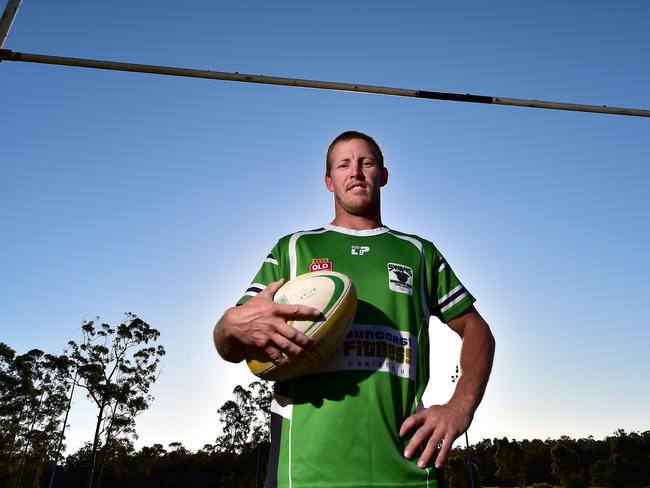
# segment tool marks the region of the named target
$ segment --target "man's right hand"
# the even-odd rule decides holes
[[[293,357],[302,357],[317,346],[317,342],[287,324],[286,320],[316,320],[321,314],[318,309],[301,305],[278,304],[273,301],[274,294],[284,283],[283,279],[272,283],[250,300],[241,306],[230,308],[217,323],[214,329],[214,342],[219,353],[226,361],[235,362],[253,359],[266,362],[271,362],[278,366],[285,364]]]

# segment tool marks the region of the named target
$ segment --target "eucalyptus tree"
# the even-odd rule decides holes
[[[573,443],[563,439],[554,445],[551,451],[551,472],[553,477],[560,481],[561,487],[576,488],[581,488],[587,486],[583,475],[582,468],[578,453],[573,448]]]
[[[30,476],[30,484],[38,485],[45,462],[49,460],[55,445],[61,416],[65,408],[66,382],[69,360],[66,355],[58,356],[44,353],[41,349],[33,349],[23,354],[17,355],[13,349],[4,343],[0,343],[0,459],[0,483],[9,486],[22,486],[24,477]]]
[[[525,486],[525,458],[524,453],[519,443],[515,440],[509,441],[506,437],[496,441],[496,445],[495,460],[497,468],[495,476],[508,486],[511,484],[515,486]]]
[[[5,343],[0,343],[0,486],[8,486],[13,475],[14,467],[14,455],[22,411],[21,403],[14,400],[20,389],[20,379],[15,368],[15,351]]]
[[[33,484],[38,484],[42,475],[45,462],[50,460],[55,450],[62,415],[66,409],[67,397],[67,390],[70,385],[68,380],[71,364],[68,356],[47,354],[40,350],[35,349],[16,358],[19,365],[24,386],[23,397],[28,409],[26,421],[23,447],[20,460],[20,470],[16,486],[19,486],[27,460],[29,462]]]
[[[233,391],[234,399],[226,401],[218,410],[219,419],[222,425],[223,434],[216,439],[217,446],[221,451],[239,454],[246,448],[253,449],[262,443],[269,441],[269,420],[272,391],[268,383],[259,381],[255,381],[246,388],[238,384]]]
[[[158,365],[165,352],[163,345],[155,345],[160,335],[158,331],[132,313],[126,313],[121,323],[115,327],[105,323],[99,323],[99,317],[94,321],[85,321],[82,325],[83,340],[79,343],[70,340],[71,356],[76,363],[78,375],[77,385],[86,390],[86,394],[94,403],[98,410],[93,439],[88,479],[88,488],[92,487],[96,482],[98,451],[102,445],[106,447],[111,446],[111,439],[121,436],[132,437],[135,433],[135,419],[137,415],[147,409],[153,400],[149,391],[158,376]]]

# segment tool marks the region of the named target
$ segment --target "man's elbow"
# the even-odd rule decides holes
[[[489,326],[486,324],[487,329],[488,341],[488,346],[491,352],[491,356],[493,357],[495,353],[496,347],[496,341],[494,336]]]
[[[477,314],[479,319],[476,324],[482,336],[487,348],[494,354],[496,346],[496,341],[491,329],[487,322],[481,316]]]

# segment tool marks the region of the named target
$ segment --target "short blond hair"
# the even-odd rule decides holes
[[[384,168],[384,159],[382,151],[379,145],[373,138],[366,134],[356,131],[345,131],[334,138],[334,139],[329,146],[326,153],[326,176],[330,176],[331,165],[330,164],[330,154],[334,147],[340,142],[344,142],[355,139],[362,139],[369,143],[375,153],[376,161],[380,168]]]

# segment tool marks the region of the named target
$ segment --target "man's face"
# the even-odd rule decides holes
[[[373,148],[369,143],[362,139],[353,139],[336,143],[330,154],[330,175],[325,177],[326,185],[329,191],[334,193],[337,208],[355,216],[369,216],[379,210],[380,198],[380,188],[387,183],[388,173],[386,169],[379,167]]]

